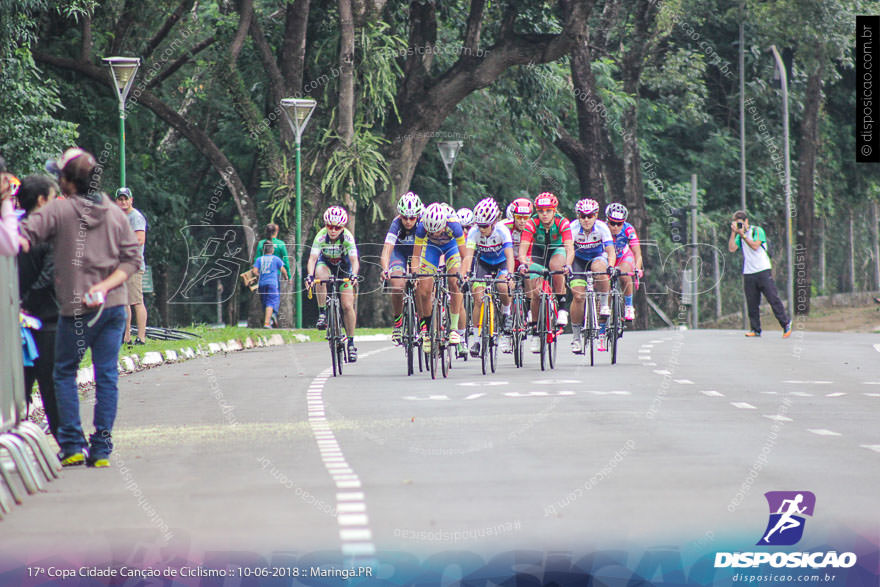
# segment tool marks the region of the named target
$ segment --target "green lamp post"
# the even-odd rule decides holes
[[[295,135],[296,149],[296,195],[295,218],[296,248],[296,277],[295,281],[296,295],[296,328],[302,328],[302,257],[303,250],[302,237],[301,173],[301,137],[316,107],[316,101],[312,99],[300,99],[289,98],[281,100],[281,107],[289,124]]]
[[[139,58],[119,57],[109,57],[102,60],[109,68],[119,102],[120,140],[120,187],[126,187],[125,158],[125,102],[141,63]]]

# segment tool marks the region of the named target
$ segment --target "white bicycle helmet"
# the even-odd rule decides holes
[[[418,217],[424,206],[419,196],[410,190],[400,198],[397,206],[397,210],[400,215],[411,218]]]
[[[592,199],[585,198],[578,201],[576,205],[576,211],[580,214],[591,214],[599,211],[599,206],[598,202]]]
[[[331,206],[324,212],[323,219],[326,224],[337,226],[344,226],[348,220],[348,215],[345,209],[340,206]]]
[[[464,207],[456,210],[456,215],[463,227],[471,227],[474,223],[474,219],[475,213],[468,208]]]
[[[496,202],[491,198],[486,198],[482,200],[475,206],[474,211],[475,222],[478,224],[490,224],[496,221],[500,214],[500,210]]]
[[[606,219],[622,222],[626,220],[628,216],[628,210],[622,203],[611,203],[606,207],[605,212]]]
[[[432,203],[424,211],[421,222],[428,233],[435,233],[441,231],[446,227],[451,207],[447,205],[439,203]]]

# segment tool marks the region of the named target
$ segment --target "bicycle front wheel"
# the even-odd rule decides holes
[[[542,371],[547,370],[547,345],[546,314],[546,305],[543,293],[540,305],[539,306],[537,328],[536,335],[538,336],[540,345],[540,366]]]
[[[548,362],[551,369],[555,368],[556,362],[557,344],[558,340],[557,325],[557,313],[554,302],[548,300],[548,305],[546,313],[547,319],[548,343]]]

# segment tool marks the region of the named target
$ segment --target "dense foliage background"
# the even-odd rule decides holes
[[[691,174],[698,177],[702,318],[741,310],[740,255],[726,252],[730,214],[740,206],[739,25],[744,23],[746,116],[747,210],[772,241],[777,282],[785,289],[784,195],[778,167],[782,150],[781,97],[768,47],[775,43],[790,61],[792,185],[798,243],[808,251],[797,287],[809,295],[879,288],[877,241],[878,166],[854,163],[854,15],[867,10],[859,0],[700,1],[694,0],[472,0],[393,2],[382,0],[110,0],[21,0],[0,3],[0,65],[5,83],[0,108],[0,151],[19,176],[41,171],[45,159],[76,143],[105,160],[104,189],[111,193],[119,184],[117,102],[102,56],[139,56],[144,60],[126,109],[127,180],[150,223],[147,252],[157,288],[151,299],[151,323],[211,321],[217,312],[210,306],[166,303],[181,282],[188,257],[182,227],[203,223],[210,201],[217,204],[210,223],[245,225],[260,234],[265,223],[276,221],[293,251],[293,137],[276,106],[282,97],[313,96],[319,104],[304,137],[304,242],[310,243],[324,207],[338,201],[349,207],[369,276],[364,292],[378,290],[375,260],[398,195],[411,188],[429,202],[447,198],[446,174],[435,142],[458,138],[465,143],[455,167],[455,206],[470,205],[489,194],[503,201],[552,189],[570,213],[580,197],[626,202],[645,245],[649,273],[643,291],[667,313],[676,314],[686,250],[669,241],[669,210],[689,203]],[[361,296],[362,323],[388,323],[383,295]],[[239,291],[223,306],[227,321],[246,313],[247,296]],[[720,307],[716,310],[714,259],[716,246],[721,267]],[[639,294],[642,324],[651,315]]]

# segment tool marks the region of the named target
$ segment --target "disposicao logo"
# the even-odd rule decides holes
[[[802,538],[805,522],[804,515],[812,517],[814,511],[816,499],[814,493],[807,491],[773,491],[765,493],[770,510],[768,525],[757,545],[787,546],[796,544]]]
[[[816,499],[814,493],[807,491],[772,491],[765,493],[770,512],[768,524],[756,546],[790,546],[799,542],[803,535],[805,524],[805,516],[813,516]],[[857,556],[851,552],[820,552],[716,552],[714,568],[732,567],[737,568],[755,568],[767,563],[774,568],[850,568],[856,564]]]

